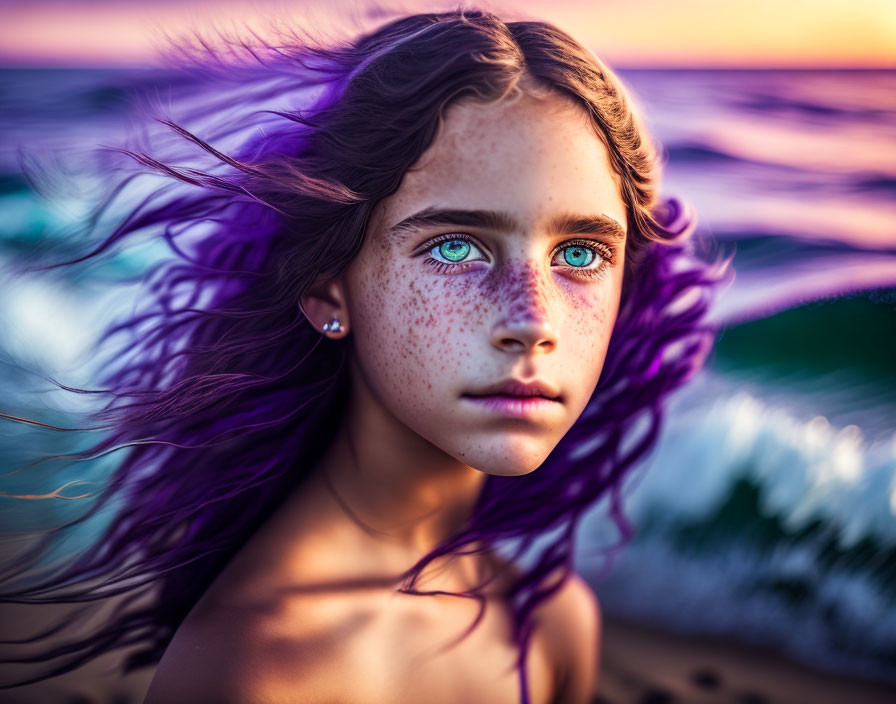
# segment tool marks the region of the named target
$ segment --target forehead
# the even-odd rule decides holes
[[[546,225],[566,213],[602,213],[616,220],[625,228],[625,209],[617,176],[611,167],[608,154],[583,108],[560,96],[537,97],[524,93],[495,102],[486,103],[464,100],[449,106],[439,132],[431,145],[405,175],[398,191],[381,204],[379,221],[384,232],[416,212],[427,208],[477,210],[513,213],[515,222],[525,226]]]

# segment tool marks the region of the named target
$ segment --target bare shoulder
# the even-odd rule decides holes
[[[314,665],[331,650],[314,633],[304,632],[285,622],[281,615],[248,614],[206,607],[194,610],[177,631],[160,661],[143,704],[200,704],[204,702],[224,704],[261,704],[288,700],[308,702],[330,701],[314,676]]]
[[[576,704],[588,702],[596,689],[600,663],[602,618],[599,602],[593,590],[583,578],[573,572],[559,590],[536,610],[537,629],[552,652],[557,654],[556,660],[558,687],[553,704]]]
[[[230,621],[206,608],[198,613],[195,609],[177,630],[158,665],[146,697],[144,704],[170,704],[219,701],[223,704],[259,701],[252,691],[254,684],[249,675],[257,665],[263,665],[263,658],[257,657],[258,647],[264,637],[254,625]]]
[[[551,658],[555,674],[556,686],[552,704],[583,704],[590,701],[596,690],[600,667],[602,640],[602,613],[596,593],[581,576],[574,572],[568,577],[561,588],[537,607],[533,615],[536,638],[540,639]],[[505,558],[493,553],[489,557],[500,573],[506,574],[504,583],[520,575],[520,568]]]
[[[314,590],[301,587],[322,581],[326,566],[318,565],[336,551],[323,549],[306,535],[294,540],[286,551],[278,534],[280,527],[275,516],[235,555],[178,628],[156,670],[144,704],[212,703],[219,704],[265,704],[269,702],[338,702],[327,688],[335,686],[332,673],[344,670],[345,642],[354,632],[351,626],[359,621],[357,600],[341,594],[327,597]],[[301,576],[281,569],[286,564],[303,566]]]
[[[234,680],[239,679],[239,673],[234,671],[234,665],[239,669],[240,654],[237,645],[240,641],[207,614],[198,615],[195,609],[176,631],[156,669],[143,704],[171,704],[190,701],[202,702],[218,699],[225,704],[234,701],[236,695],[231,693]]]

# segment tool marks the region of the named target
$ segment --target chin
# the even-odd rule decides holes
[[[465,459],[468,465],[487,474],[499,476],[521,476],[529,474],[541,466],[550,453],[550,449],[539,448],[528,452],[522,452],[518,444],[512,448],[508,447],[495,448],[490,452],[475,453],[479,456],[470,455]]]
[[[534,471],[538,467],[517,467],[502,467],[481,469],[477,468],[487,474],[495,476],[524,476]]]

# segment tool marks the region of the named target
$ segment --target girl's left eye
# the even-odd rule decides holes
[[[552,254],[552,261],[557,258],[557,254],[562,253],[561,265],[581,276],[590,277],[602,273],[605,266],[612,262],[613,252],[609,246],[599,241],[587,240],[572,240],[560,244]],[[434,239],[425,246],[431,256],[425,261],[441,273],[466,269],[468,264],[477,261],[485,261],[484,257],[473,259],[467,258],[471,251],[482,253],[478,246],[467,235],[451,234]]]

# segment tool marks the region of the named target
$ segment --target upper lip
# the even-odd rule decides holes
[[[534,380],[527,382],[510,378],[484,388],[466,395],[473,395],[477,396],[488,395],[538,396],[542,396],[551,399],[559,399],[559,391],[552,385],[547,382],[540,380]]]

